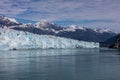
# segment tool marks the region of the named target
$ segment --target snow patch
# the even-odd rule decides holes
[[[18,21],[13,18],[4,17],[4,20],[8,20],[7,19],[12,22],[19,24],[19,22],[16,22]]]

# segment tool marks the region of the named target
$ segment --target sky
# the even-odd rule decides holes
[[[0,0],[0,15],[6,15],[4,16],[15,18],[22,22],[28,23],[29,22],[36,22],[42,20],[48,20],[48,21],[56,23],[63,26],[74,25],[82,26],[92,28],[100,28],[104,29],[107,28],[112,30],[113,31],[120,32],[120,0]]]

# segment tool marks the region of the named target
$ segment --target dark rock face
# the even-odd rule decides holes
[[[120,49],[120,35],[118,35],[116,39],[116,42],[110,46],[109,47],[109,48]]]
[[[108,47],[112,45],[116,42],[116,38],[118,35],[116,33],[116,35],[106,40],[107,41],[100,42],[100,47]],[[106,37],[107,37],[107,36],[106,35]]]

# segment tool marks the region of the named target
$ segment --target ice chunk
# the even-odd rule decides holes
[[[58,37],[49,35],[39,35],[27,32],[19,31],[12,30],[10,29],[0,29],[0,50],[6,50],[21,49],[39,49],[54,48],[99,48],[99,43],[89,42],[81,41],[70,39]]]

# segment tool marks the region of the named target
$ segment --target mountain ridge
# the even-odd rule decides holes
[[[117,33],[111,31],[107,29],[104,30],[100,29],[94,29],[83,27],[79,27],[75,25],[71,25],[66,27],[63,27],[54,23],[44,20],[41,21],[34,24],[30,23],[26,24],[21,23],[14,19],[15,20],[11,20],[11,23],[9,19],[7,22],[1,23],[0,24],[0,28],[2,24],[2,26],[3,28],[7,26],[7,28],[9,28],[20,31],[25,31],[30,32],[32,33],[42,35],[40,34],[51,35],[63,37],[74,39],[78,40],[82,40],[92,42],[102,42],[116,35]],[[0,18],[0,22],[3,22],[1,21],[4,19]],[[5,18],[7,17],[2,17]]]

